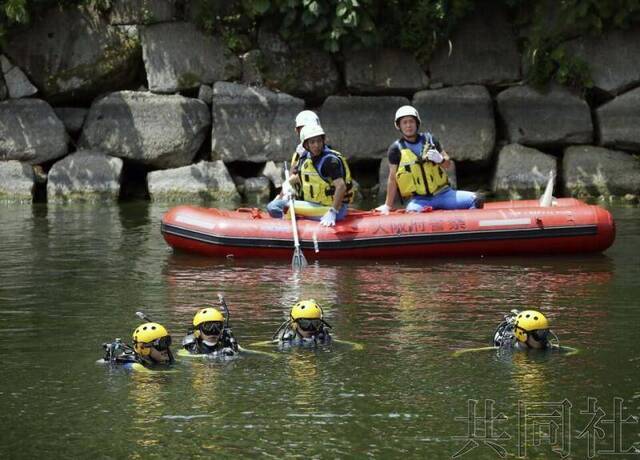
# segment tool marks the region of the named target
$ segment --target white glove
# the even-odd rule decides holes
[[[433,162],[437,164],[441,163],[445,160],[444,159],[443,155],[438,151],[434,149],[429,149],[426,155],[426,159]]]
[[[296,192],[295,188],[291,185],[289,181],[284,181],[282,185],[282,193],[283,197],[287,198],[291,197],[295,197],[296,193]]]
[[[334,208],[330,208],[325,214],[322,218],[320,222],[320,225],[328,227],[335,226],[337,212]]]
[[[388,205],[384,204],[375,208],[375,211],[377,211],[384,215],[388,215],[389,214],[391,209]]]

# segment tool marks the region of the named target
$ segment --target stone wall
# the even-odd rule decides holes
[[[50,200],[119,200],[128,167],[147,170],[146,188],[149,199],[186,201],[199,199],[264,204],[281,184],[280,163],[289,159],[297,143],[293,118],[306,107],[318,112],[330,144],[350,159],[356,180],[363,177],[365,195],[383,194],[386,186],[386,150],[398,135],[392,121],[397,107],[411,103],[421,112],[422,128],[433,132],[454,160],[460,188],[482,189],[495,197],[524,198],[538,195],[551,171],[559,176],[557,195],[637,200],[640,190],[640,60],[636,60],[640,28],[612,33],[599,38],[574,39],[566,44],[589,63],[594,79],[593,97],[585,98],[557,85],[541,92],[522,81],[522,60],[513,26],[502,11],[488,8],[458,26],[449,43],[436,51],[425,69],[407,52],[396,49],[350,51],[341,56],[293,47],[268,30],[260,30],[256,48],[241,56],[234,55],[221,37],[205,35],[192,24],[188,10],[180,14],[173,0],[155,0],[150,11],[143,0],[118,0],[106,12],[84,7],[51,10],[27,27],[9,34],[0,59],[0,200],[24,200],[36,195],[35,187],[44,187]]]

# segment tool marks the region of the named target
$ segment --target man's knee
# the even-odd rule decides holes
[[[485,196],[482,194],[476,193],[475,195],[474,193],[474,198],[472,204],[472,208],[478,209],[482,209],[484,206],[485,200]]]

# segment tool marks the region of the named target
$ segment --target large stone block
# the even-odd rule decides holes
[[[421,130],[428,130],[438,139],[451,158],[458,161],[465,161],[488,162],[494,147],[496,134],[492,101],[488,91],[483,86],[463,86],[434,90],[421,91],[415,94],[413,104],[419,111],[422,121]]]
[[[0,160],[14,160],[36,164],[42,163],[62,156],[67,153],[67,136],[63,123],[59,120],[51,106],[44,101],[36,99],[17,99],[0,102]]]
[[[585,36],[569,42],[564,45],[572,55],[583,59],[588,64],[594,87],[611,95],[616,95],[640,84],[640,27],[635,27],[628,30],[622,30],[612,31],[600,36]]]
[[[35,180],[33,168],[31,165],[17,161],[0,161],[0,202],[31,202],[33,198],[33,194],[35,186]]]
[[[47,185],[47,198],[49,202],[60,201],[117,201],[120,193],[120,186],[123,163],[121,159],[106,155],[102,152],[85,150],[76,152],[55,163],[49,171]]]
[[[498,6],[495,2],[483,2],[483,6],[458,25],[450,39],[451,47],[448,42],[443,43],[435,51],[430,64],[431,83],[441,83],[445,85],[481,84],[490,85],[495,85],[520,79],[520,58],[517,48],[516,38],[502,6]]]
[[[150,195],[153,201],[177,201],[186,202],[199,200],[236,203],[240,201],[240,196],[232,179],[226,167],[222,161],[202,162],[188,166],[167,170],[150,172],[147,176],[147,182]]]
[[[584,143],[590,143],[593,139],[593,128],[589,106],[585,101],[561,86],[553,86],[547,93],[541,93],[528,86],[520,86],[511,88],[500,93],[497,97],[498,110],[506,128],[508,140],[512,143],[517,143],[537,147],[553,147]]]
[[[367,94],[365,93],[392,94],[404,93],[411,94],[427,87],[429,83],[429,79],[419,65],[413,55],[405,51],[398,49],[385,48],[380,50],[361,50],[345,53],[345,78],[347,88],[354,93]]]
[[[543,193],[549,178],[549,172],[557,173],[557,160],[554,156],[517,144],[512,144],[504,147],[500,150],[492,185],[492,191],[498,196],[512,199],[539,198]]]
[[[202,101],[177,95],[155,95],[150,93],[125,91],[111,94],[94,102],[89,111],[79,143],[85,148],[99,150],[114,156],[134,160],[158,168],[171,168],[190,164],[205,138],[211,122],[208,106]]]
[[[89,100],[104,92],[127,88],[134,82],[138,74],[141,50],[138,40],[119,28],[110,26],[103,16],[88,7],[78,6],[70,6],[63,8],[52,8],[33,20],[29,27],[10,34],[5,51],[10,57],[31,79],[45,99],[58,103],[76,101],[80,98]]]
[[[323,104],[320,114],[322,125],[327,135],[327,142],[334,148],[342,153],[349,159],[378,159],[385,158],[389,146],[399,136],[394,124],[394,118],[395,112],[400,106],[409,104],[409,100],[403,97],[382,96],[376,97],[354,96],[349,97],[331,96]]]
[[[258,42],[262,53],[259,59],[259,71],[261,75],[248,75],[250,79],[263,81],[266,87],[307,99],[320,100],[338,91],[341,78],[334,58],[328,53],[319,49],[291,47],[277,35],[261,29],[259,33]]]
[[[304,101],[284,93],[276,93],[264,88],[254,88],[234,83],[219,82],[214,85],[212,105],[212,149],[223,161],[244,161],[257,162],[289,160],[298,142],[294,130],[296,114],[304,108]]]
[[[604,145],[616,148],[636,151],[640,151],[640,88],[636,88],[615,98],[597,109],[596,114],[600,143]]]
[[[573,196],[579,197],[600,196],[607,198],[614,197],[623,197],[628,194],[640,195],[640,162],[634,156],[624,152],[606,149],[601,147],[587,146],[573,146],[565,149],[563,159],[563,172],[566,191]]]
[[[0,62],[4,79],[9,97],[14,99],[31,96],[37,93],[37,87],[33,86],[27,77],[21,69],[10,62],[4,55],[0,55]]]
[[[212,84],[217,81],[237,78],[241,77],[241,64],[239,58],[231,52],[220,37],[207,35],[197,29],[194,24],[181,22],[158,24],[144,27],[142,33],[142,43],[143,57],[150,90],[159,93],[172,93],[182,90],[197,88],[202,84]]]

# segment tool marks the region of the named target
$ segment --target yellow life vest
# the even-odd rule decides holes
[[[407,147],[403,138],[398,141],[400,148],[400,161],[397,168],[396,177],[398,188],[402,197],[406,198],[416,195],[421,195],[430,196],[436,194],[445,187],[449,185],[448,175],[444,169],[440,165],[428,160],[424,160]],[[434,147],[432,135],[428,134],[423,150],[424,153],[429,149]]]
[[[332,206],[335,189],[330,179],[322,177],[314,165],[310,153],[306,152],[301,156],[298,170],[301,183],[301,199],[310,202],[328,206]],[[343,177],[347,188],[343,203],[351,203],[353,200],[353,185],[350,170],[346,160],[339,152],[325,148],[322,154],[323,155],[318,164],[318,168],[320,171],[325,161],[330,158],[337,158],[340,162],[342,166]]]

